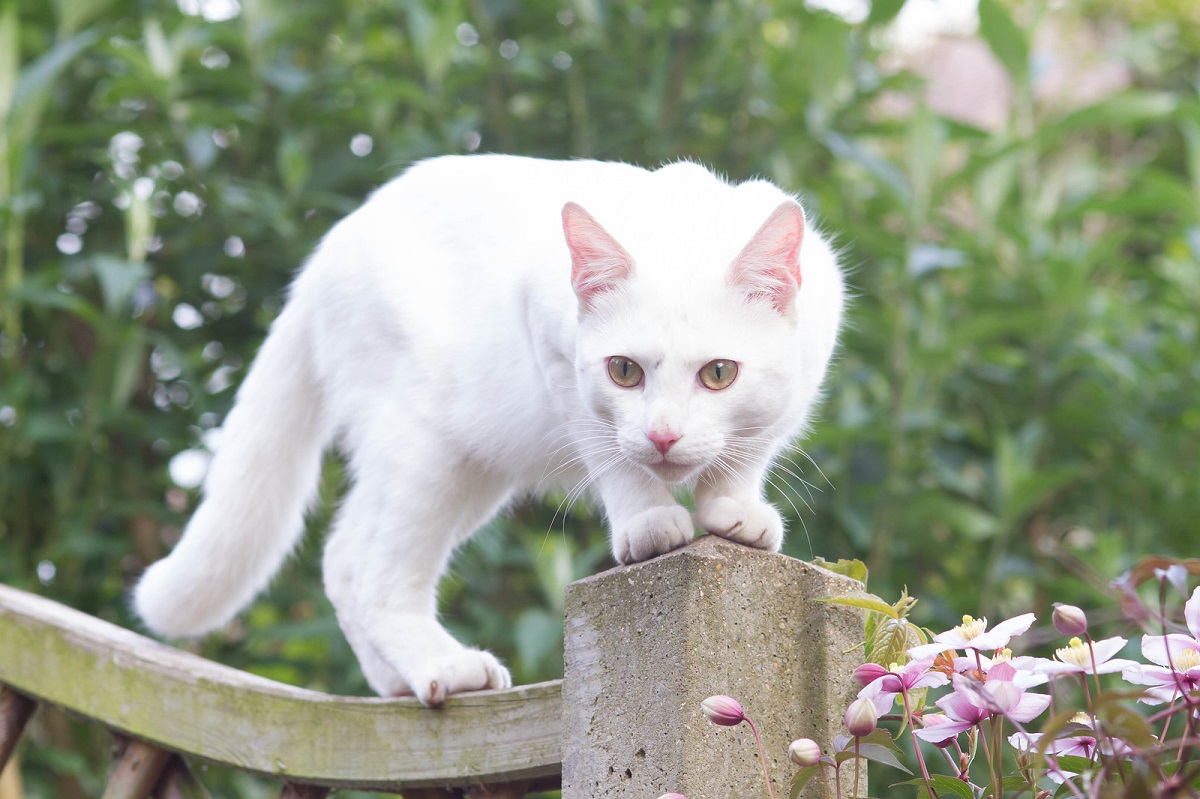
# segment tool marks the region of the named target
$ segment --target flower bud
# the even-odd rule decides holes
[[[701,706],[703,712],[712,723],[722,726],[736,726],[746,718],[742,707],[738,701],[726,695],[714,695],[702,701]]]
[[[788,747],[788,758],[796,765],[803,768],[813,766],[820,762],[821,754],[820,746],[813,739],[804,738],[793,741]]]
[[[1052,618],[1053,625],[1060,634],[1073,637],[1082,635],[1087,631],[1088,623],[1085,613],[1078,607],[1061,603],[1055,603]]]
[[[874,663],[865,663],[854,669],[853,676],[858,682],[865,687],[875,680],[890,673],[889,669]]]
[[[920,719],[922,727],[927,729],[944,724],[952,723],[952,720],[943,714],[938,714],[926,713]],[[939,741],[932,741],[933,745],[942,749],[947,749],[956,742],[956,736],[945,738]],[[965,773],[966,769],[969,765],[969,761],[964,765],[959,768]]]
[[[868,698],[858,698],[849,705],[845,715],[845,720],[848,731],[855,737],[864,737],[876,729],[878,718],[874,705]]]

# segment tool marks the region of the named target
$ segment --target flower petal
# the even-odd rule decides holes
[[[880,717],[889,712],[895,703],[896,693],[884,690],[885,677],[877,680],[860,690],[857,697],[871,701],[875,708],[876,716]]]
[[[939,699],[935,704],[945,712],[952,720],[972,725],[988,717],[988,711],[980,705],[982,700],[971,693],[976,688],[955,680],[955,691]]]
[[[1175,654],[1190,649],[1200,650],[1200,641],[1193,637],[1181,634],[1173,633],[1165,636],[1159,635],[1144,635],[1142,641],[1142,653],[1145,658],[1160,666],[1167,667],[1171,664],[1167,654],[1168,645],[1173,658]]]
[[[1200,585],[1193,592],[1191,598],[1185,603],[1184,610],[1185,621],[1189,630],[1195,638],[1200,639]]]
[[[1051,697],[1048,695],[1032,693],[1024,693],[1016,706],[1006,714],[1010,718],[1021,723],[1025,723],[1035,718],[1045,711],[1051,702]]]
[[[1106,662],[1123,649],[1127,643],[1127,639],[1119,636],[1113,637],[1092,642],[1091,646],[1094,658],[1098,665]]]
[[[933,643],[915,646],[907,650],[908,656],[913,660],[929,660],[944,652],[961,648],[960,646],[952,646],[936,641]]]
[[[974,723],[950,721],[943,723],[938,723],[913,731],[914,735],[923,740],[936,744],[948,741],[961,733],[974,727]],[[930,721],[933,717],[927,717],[925,721]]]
[[[1005,648],[1012,638],[1027,631],[1036,619],[1035,613],[1026,613],[1001,622],[994,627],[977,636],[965,645],[966,648],[984,651],[992,651]]]

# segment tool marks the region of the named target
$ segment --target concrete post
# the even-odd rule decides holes
[[[795,769],[786,756],[789,742],[798,737],[812,737],[826,749],[833,736],[844,731],[843,712],[857,689],[850,672],[860,662],[864,620],[858,610],[809,600],[862,589],[859,583],[786,556],[754,550],[710,536],[645,563],[614,569],[570,585],[566,595],[563,784],[563,799],[610,797],[654,799],[667,792],[679,792],[691,799],[746,799],[767,796],[753,735],[747,726],[716,727],[701,714],[700,701],[713,694],[726,694],[738,699],[761,732],[776,798],[787,796]],[[812,782],[803,796],[824,796],[819,781]]]

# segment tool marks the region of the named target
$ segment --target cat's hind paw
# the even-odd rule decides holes
[[[741,501],[728,497],[717,497],[698,504],[696,512],[696,522],[705,532],[753,547],[777,552],[782,545],[783,533],[783,523],[778,511],[770,504],[759,501]]]
[[[692,520],[686,509],[678,505],[653,507],[625,520],[619,525],[613,525],[613,555],[621,564],[640,562],[682,546],[692,539],[694,532]]]

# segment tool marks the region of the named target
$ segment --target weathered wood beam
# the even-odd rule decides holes
[[[213,799],[209,793],[194,775],[182,756],[176,754],[171,757],[164,771],[152,793],[153,799]]]
[[[0,585],[0,639],[7,643],[0,655],[0,683],[157,746],[249,772],[334,787],[400,792],[409,788],[478,785],[557,776],[561,772],[561,681],[453,696],[440,709],[427,709],[412,699],[338,697],[285,685],[199,658],[40,597]]]
[[[467,790],[466,795],[467,799],[523,799],[529,791],[530,781],[518,781],[507,783],[475,786]]]
[[[460,793],[445,789],[433,787],[417,788],[408,789],[402,792],[403,799],[458,799]]]
[[[37,706],[36,702],[4,685],[0,685],[0,772],[4,769],[14,751],[26,724]]]
[[[330,789],[324,787],[291,783],[286,783],[280,795],[279,799],[325,799],[330,793]]]
[[[102,799],[147,799],[159,781],[171,757],[171,753],[150,744],[136,740],[130,740],[126,745],[104,791]]]

